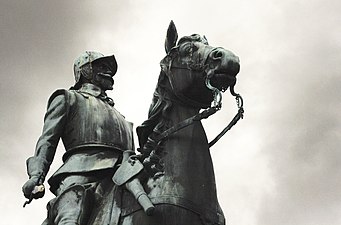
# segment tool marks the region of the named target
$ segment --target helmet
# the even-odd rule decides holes
[[[102,61],[106,63],[110,68],[112,70],[113,74],[115,74],[117,70],[117,63],[115,58],[114,55],[110,56],[105,56],[101,53],[92,51],[87,51],[83,53],[75,60],[74,65],[74,75],[76,83],[78,83],[82,75],[85,76],[92,76],[92,74],[81,73],[82,69],[84,65],[90,64],[90,68],[92,71],[92,63],[96,61]],[[86,78],[90,79],[93,77],[87,77]]]

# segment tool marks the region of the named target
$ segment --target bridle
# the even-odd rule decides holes
[[[229,130],[241,119],[243,119],[244,110],[243,105],[243,99],[240,94],[235,93],[234,90],[234,85],[232,86],[230,86],[230,93],[235,97],[238,109],[237,113],[228,125],[209,143],[209,147],[212,147],[225,133]],[[214,100],[213,104],[218,104],[221,106],[222,95],[220,90],[214,87],[210,84],[210,80],[208,79],[206,79],[206,86],[213,91],[214,95]],[[218,97],[219,101],[218,103],[215,103],[215,102]],[[216,94],[216,89],[220,92]],[[211,89],[212,87],[213,89],[213,90]]]
[[[176,124],[170,128],[164,131],[156,137],[155,142],[159,144],[162,140],[166,138],[171,134],[176,132],[192,124],[196,121],[199,121],[207,118],[214,114],[221,109],[222,105],[222,91],[215,87],[211,85],[211,79],[213,76],[213,74],[208,74],[205,79],[205,83],[206,87],[212,91],[214,98],[210,107],[195,115]],[[230,91],[231,95],[235,96],[236,101],[238,109],[237,113],[228,125],[209,143],[209,147],[211,147],[229,130],[241,119],[243,118],[244,109],[243,108],[243,99],[240,94],[235,93],[234,89],[234,85],[230,86]],[[191,70],[204,70],[208,58],[211,52],[217,48],[213,48],[209,51],[205,51],[202,61],[193,65],[191,64],[182,64],[174,65],[172,58],[167,64],[161,61],[161,68],[165,71],[166,75],[170,76],[172,68]],[[171,50],[175,49],[178,47],[175,47]],[[169,58],[169,55],[165,56]]]

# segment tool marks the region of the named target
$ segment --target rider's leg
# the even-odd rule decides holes
[[[80,185],[76,185],[71,187],[62,194],[58,198],[53,207],[53,212],[55,213],[54,220],[54,224],[63,225],[79,225],[86,224],[87,219],[89,214],[90,206],[91,204],[90,197],[87,193],[88,191],[84,186]]]
[[[88,177],[82,176],[72,175],[63,180],[58,190],[57,197],[50,202],[48,212],[48,218],[51,224],[60,225],[79,225],[86,224],[89,216],[91,213],[91,207],[93,203],[94,198],[93,194],[94,186],[96,186],[96,183],[90,183]]]

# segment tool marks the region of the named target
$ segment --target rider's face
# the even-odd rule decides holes
[[[107,64],[100,62],[96,63],[95,61],[92,65],[93,69],[94,79],[94,83],[104,90],[112,90],[113,88],[114,81],[112,77],[115,75],[113,73]]]

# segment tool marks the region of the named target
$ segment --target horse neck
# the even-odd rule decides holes
[[[172,124],[174,125],[195,115],[199,113],[200,108],[187,106],[186,105],[178,104],[173,104],[172,109],[171,109],[169,114],[169,118]]]

